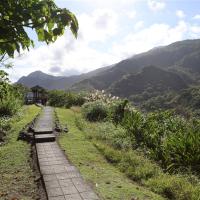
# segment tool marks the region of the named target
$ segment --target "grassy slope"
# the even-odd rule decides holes
[[[68,156],[72,163],[76,165],[85,179],[93,185],[93,186],[102,199],[124,200],[147,199],[161,200],[163,198],[153,193],[131,181],[123,174],[116,168],[107,162],[101,154],[94,146],[91,142],[86,139],[83,133],[76,127],[75,122],[75,116],[72,110],[61,109],[57,109],[58,116],[62,125],[67,125],[69,129],[69,133],[65,134],[60,137],[59,141],[64,150],[66,150]]]
[[[37,115],[41,108],[34,106],[25,106],[23,111],[23,115],[20,118],[16,116],[13,120],[12,127],[8,134],[7,143],[0,147],[0,200],[13,199],[18,199],[23,200],[36,199],[36,185],[34,181],[33,173],[29,163],[30,155],[30,145],[25,142],[21,141],[17,141],[17,139],[19,132],[27,123],[31,122],[36,115]]]

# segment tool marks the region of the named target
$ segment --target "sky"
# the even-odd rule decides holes
[[[66,29],[65,34],[58,39],[55,43],[48,45],[45,43],[38,42],[34,32],[28,30],[29,35],[35,42],[35,47],[16,56],[12,61],[14,66],[9,71],[11,81],[15,82],[22,76],[27,75],[33,71],[40,70],[49,74],[66,76],[83,73],[105,66],[113,64],[137,54],[158,46],[167,45],[176,41],[200,38],[200,0],[55,0],[56,4],[62,8],[66,7],[76,15],[79,23],[78,39],[74,38],[70,31]]]

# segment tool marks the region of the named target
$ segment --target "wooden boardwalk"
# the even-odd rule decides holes
[[[55,136],[53,132],[53,109],[50,107],[45,107],[42,114],[38,119],[35,126],[35,137],[38,160],[40,171],[44,181],[47,194],[49,200],[99,200],[99,198],[94,192],[90,186],[84,181],[76,167],[71,164],[68,160],[63,152],[55,140]]]

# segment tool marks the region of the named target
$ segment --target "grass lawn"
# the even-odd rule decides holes
[[[101,154],[96,148],[91,141],[90,141],[85,137],[84,133],[77,128],[75,122],[75,114],[72,110],[66,109],[62,109],[58,108],[56,110],[60,121],[63,126],[67,126],[69,129],[68,133],[64,134],[59,138],[59,142],[62,147],[65,151],[70,161],[78,168],[85,179],[92,185],[94,189],[99,195],[101,199],[124,200],[134,200],[139,199],[146,200],[150,199],[157,200],[165,199],[164,198],[152,192],[145,188],[138,185],[137,183],[133,182],[129,179],[115,167],[106,161],[104,157]]]
[[[35,116],[40,112],[40,108],[35,106],[24,106],[22,113],[23,113],[19,118],[19,116],[12,118],[11,130],[7,134],[7,141],[5,145],[0,146],[0,200],[24,200],[37,199],[36,193],[37,187],[36,183],[34,181],[34,175],[29,162],[30,158],[30,149],[31,149],[30,145],[25,142],[21,141],[17,141],[18,135],[19,133],[26,124],[32,121]]]

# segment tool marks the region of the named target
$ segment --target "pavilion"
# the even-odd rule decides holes
[[[45,89],[38,85],[35,86],[30,89],[32,90],[28,92],[26,96],[26,102],[27,104],[38,103],[45,105],[46,105],[47,99],[47,91]]]

